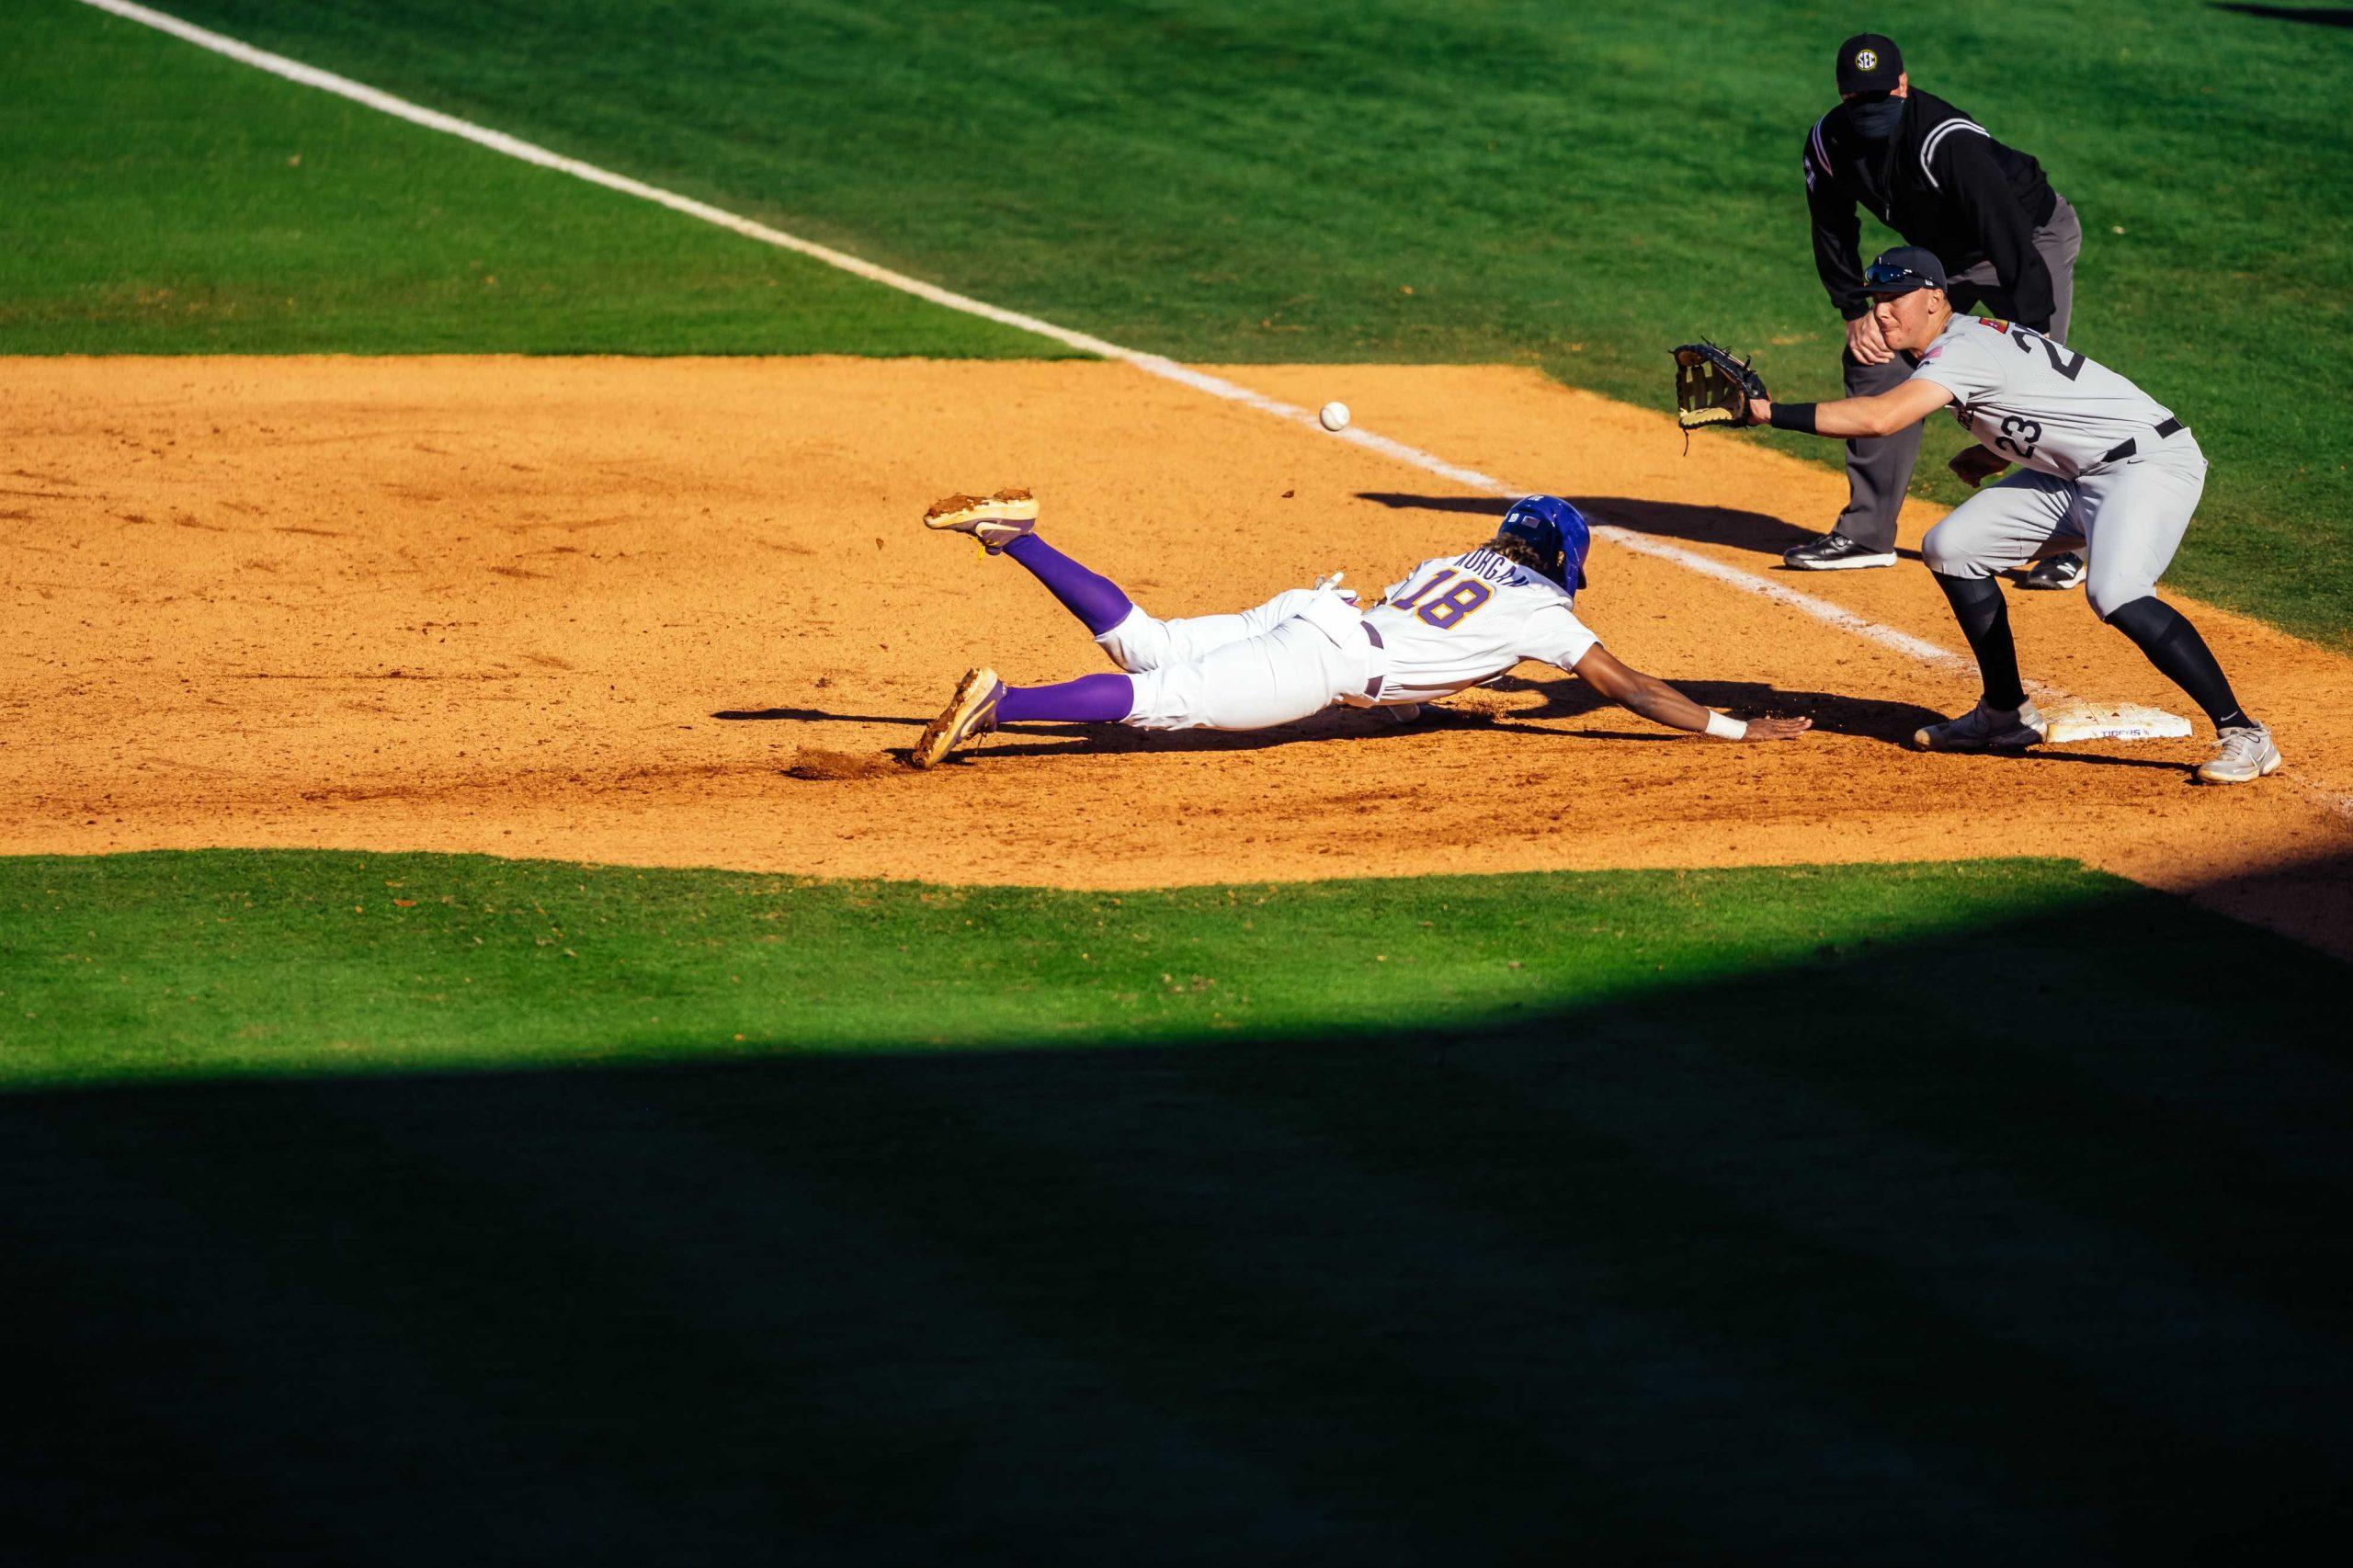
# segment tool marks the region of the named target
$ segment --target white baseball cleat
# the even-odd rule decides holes
[[[1982,700],[1971,711],[1955,719],[1922,727],[1913,735],[1913,746],[1923,751],[1957,752],[2018,751],[2044,741],[2050,726],[2029,700],[2014,711],[1991,709]]]
[[[918,768],[929,768],[944,759],[956,746],[995,729],[996,710],[1006,687],[992,669],[983,667],[970,670],[958,684],[947,708],[926,727],[910,754],[910,764]]]
[[[982,497],[955,493],[932,504],[924,516],[924,526],[929,529],[965,532],[977,539],[988,554],[997,553],[1017,538],[1033,531],[1039,514],[1039,504],[1027,487],[1006,487]]]
[[[2257,722],[2250,726],[2227,728],[2219,733],[2215,756],[2198,767],[2194,775],[2200,782],[2210,784],[2231,784],[2249,782],[2279,770],[2283,761],[2267,726]]]

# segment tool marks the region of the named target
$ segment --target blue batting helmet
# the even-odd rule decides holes
[[[1497,533],[1527,540],[1552,564],[1542,573],[1564,587],[1583,588],[1586,585],[1584,567],[1592,540],[1587,521],[1573,505],[1554,495],[1536,494],[1522,498],[1507,509]]]

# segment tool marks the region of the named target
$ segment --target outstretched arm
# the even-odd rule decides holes
[[[1841,438],[1887,436],[1918,423],[1952,400],[1951,391],[1935,382],[1915,377],[1884,393],[1808,404],[1785,405],[1781,428],[1796,428],[1826,437]],[[1750,400],[1752,424],[1773,424],[1774,403],[1767,399]],[[1785,415],[1794,413],[1802,415],[1795,424]]]
[[[1708,733],[1710,719],[1719,717],[1662,681],[1629,667],[1597,642],[1574,665],[1574,672],[1600,695],[1638,714],[1664,725],[1693,733]],[[1761,741],[1790,739],[1811,728],[1811,720],[1760,717],[1746,720],[1742,733],[1720,738]]]

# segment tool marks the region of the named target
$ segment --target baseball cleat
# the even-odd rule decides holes
[[[1410,725],[1419,721],[1423,712],[1423,705],[1415,702],[1379,705],[1372,710],[1376,716],[1398,725]]]
[[[926,727],[911,752],[909,760],[916,768],[929,768],[944,759],[957,746],[995,728],[995,713],[1006,687],[993,670],[984,667],[969,670],[957,686],[948,707]]]
[[[997,553],[1017,538],[1033,531],[1039,514],[1039,504],[1026,487],[1006,487],[982,497],[955,493],[932,504],[924,516],[924,526],[929,529],[965,532],[975,538],[989,554]]]
[[[2266,725],[2259,723],[2220,731],[2215,756],[2198,767],[2194,775],[2200,783],[2229,784],[2248,782],[2278,771],[2283,760]]]
[[[1952,720],[1926,726],[1914,733],[1913,744],[1917,750],[1943,752],[2018,751],[2044,741],[2050,726],[2029,700],[2013,712],[1991,709],[1981,700],[1970,712]]]
[[[1785,551],[1782,562],[1789,569],[1812,571],[1860,569],[1893,566],[1898,558],[1893,550],[1878,551],[1833,531]]]
[[[2068,553],[2046,558],[2037,562],[2020,580],[2020,585],[2029,589],[2050,590],[2072,589],[2082,585],[2087,575],[2086,562],[2081,555]]]

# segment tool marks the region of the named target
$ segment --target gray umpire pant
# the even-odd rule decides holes
[[[1890,437],[1847,441],[1850,501],[1833,527],[1836,533],[1878,551],[1893,550],[1897,518],[1917,456],[1923,426],[1918,424]],[[2082,229],[2075,210],[2063,197],[2059,199],[2046,225],[2036,228],[2032,240],[2052,278],[2055,306],[2050,336],[2063,342],[2068,335],[2072,309],[2074,267],[2082,244]],[[1987,260],[1951,276],[1948,294],[1955,311],[1965,312],[1981,303],[2004,319],[2012,315],[2011,297],[2000,288],[1993,264]],[[1849,353],[1842,353],[1847,396],[1860,397],[1887,392],[1909,379],[1915,369],[1899,356],[1880,366],[1863,366]]]

